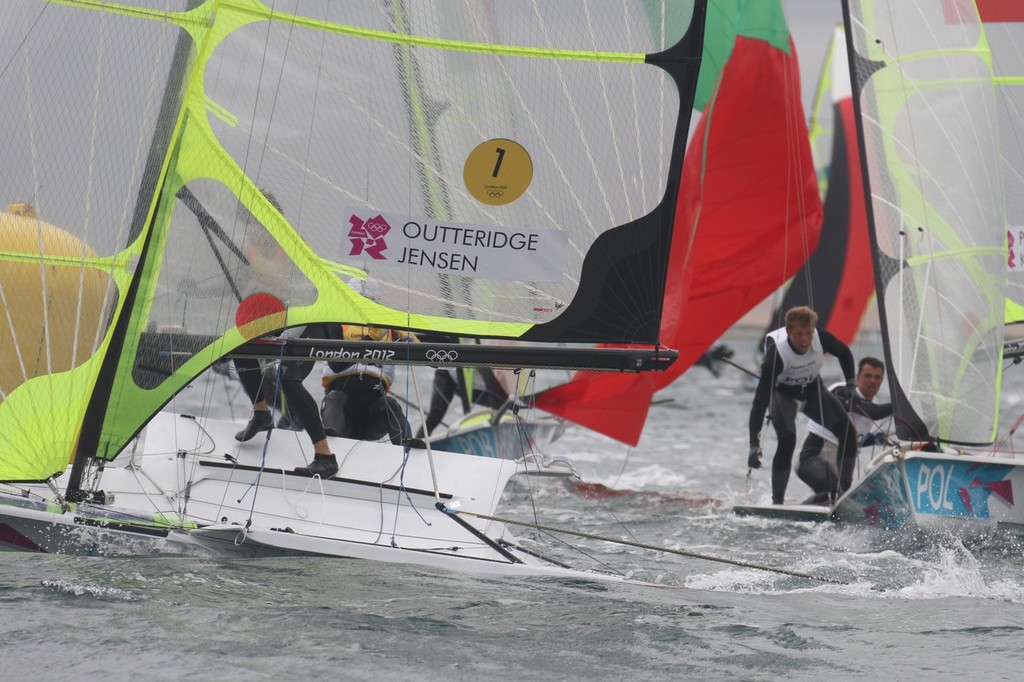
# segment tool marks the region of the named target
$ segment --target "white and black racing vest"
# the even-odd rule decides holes
[[[884,434],[888,431],[889,417],[876,421],[865,415],[855,410],[849,414],[855,428],[858,444],[862,443],[866,436],[880,432]],[[808,432],[815,434],[833,444],[838,444],[838,439],[829,429],[813,420],[809,419],[807,423]],[[855,388],[856,395],[864,402],[874,402],[865,397],[859,388]],[[828,387],[834,394],[836,389],[845,385],[844,382],[837,382]]]
[[[811,346],[805,354],[799,354],[794,351],[788,341],[788,334],[784,327],[768,333],[767,337],[774,340],[783,368],[776,380],[776,385],[784,385],[800,387],[810,384],[818,377],[824,361],[824,353],[817,330],[815,328]]]

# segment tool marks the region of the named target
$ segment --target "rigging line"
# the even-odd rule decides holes
[[[324,57],[326,50],[327,32],[320,32],[319,58],[315,68],[316,74],[309,117],[310,122],[315,121],[317,114],[317,107],[321,92],[321,78],[325,71],[324,66]],[[306,195],[306,186],[309,173],[303,172],[301,178],[298,207],[295,217],[295,226],[302,225],[302,213]],[[312,145],[312,131],[306,138],[306,147],[302,165],[303,169],[308,169]]]
[[[45,13],[48,5],[44,5],[40,10],[38,14],[25,32],[21,41],[11,53],[11,57],[0,71],[0,80],[4,77],[14,60],[21,54],[23,49],[28,41],[33,35],[37,26]]]
[[[426,433],[423,441],[426,447],[427,458],[433,486],[433,490],[436,502],[441,503],[440,499],[434,460],[432,450],[429,439]],[[420,395],[417,376],[415,372],[410,370],[407,374],[411,376],[417,402],[422,406],[422,400]],[[406,456],[408,456],[409,448],[408,442],[404,446]]]
[[[740,364],[735,362],[728,358],[722,357],[724,358],[719,358],[719,360],[734,367],[735,368],[756,379],[760,379],[760,374]]]
[[[389,391],[389,395],[405,405],[410,409],[419,413],[422,419],[424,412],[422,406],[393,390]],[[451,425],[443,419],[438,424],[447,428]],[[405,413],[408,417],[409,412]]]
[[[238,302],[242,302],[243,298],[222,255],[212,239],[214,235],[235,255],[246,265],[250,264],[245,256],[231,240],[211,215],[207,212],[198,199],[187,186],[182,186],[177,193],[177,197],[195,216],[215,258],[233,294]]]
[[[993,444],[992,451],[994,453],[1004,448],[1007,443],[1011,441],[1017,430],[1024,421],[1024,412],[1022,414],[1004,436]]]
[[[534,457],[534,461],[537,466],[537,472],[538,476],[534,476],[530,469],[530,465],[525,456],[516,460],[516,466],[518,467],[521,460],[523,468],[523,476],[526,481],[527,495],[531,511],[535,522],[539,522],[539,511],[537,505],[537,493],[534,479],[540,475],[540,465]],[[498,449],[498,442],[497,433],[495,433],[495,448]],[[513,500],[509,499],[508,506],[511,506]],[[520,448],[524,446],[520,439]],[[495,452],[498,457],[500,453]],[[494,429],[499,428],[495,425]]]
[[[572,569],[572,566],[530,549],[512,543],[506,540],[500,538],[496,541],[498,545],[534,557],[551,564],[567,569]],[[595,563],[603,563],[595,558]],[[557,539],[552,537],[553,541]]]
[[[603,570],[627,579],[628,574],[615,567],[611,562],[566,541],[550,533],[546,533],[545,537],[564,546],[567,550],[575,552],[582,555],[596,564],[602,567]],[[542,555],[538,552],[532,551],[518,544],[514,544],[499,538],[498,543],[515,550],[567,568],[572,569],[572,565],[564,564],[548,556]]]
[[[424,524],[428,527],[432,525],[420,512],[412,500],[404,483],[404,476],[411,452],[411,426],[407,435],[405,428],[409,423],[406,417],[406,424],[400,426],[403,459],[397,471],[399,478],[399,487],[413,510]],[[425,431],[423,441],[428,456],[428,461],[434,486],[435,506],[441,504],[440,500],[431,447]],[[408,361],[409,345],[411,339],[406,335],[406,357],[407,363],[406,384],[408,389],[409,378],[411,374],[418,400],[420,400],[416,375]],[[398,517],[397,504],[393,523],[391,537],[391,547],[399,547],[395,538],[397,529]],[[390,410],[385,401],[385,411],[388,415],[388,431],[390,436],[391,431],[390,420]],[[385,400],[390,391],[385,388]],[[420,414],[422,420],[423,414],[421,409]]]
[[[551,532],[563,533],[589,539],[646,549],[716,562],[747,568],[772,572],[838,585],[849,585],[849,582],[825,576],[819,576],[805,572],[770,566],[750,562],[683,550],[663,547],[569,529],[525,522],[462,510],[454,510],[448,509],[448,513],[456,515],[462,514],[497,522]]]
[[[809,131],[805,128],[801,135],[800,129],[804,119],[796,83],[788,60],[783,59],[782,76],[783,86],[782,101],[785,130],[784,135],[786,154],[786,188],[785,193],[786,203],[784,220],[787,226],[793,222],[794,200],[799,203],[799,208],[795,210],[799,228],[802,261],[806,263],[815,251],[810,248],[810,238],[806,209],[802,147],[809,144]],[[810,268],[805,268],[804,273],[804,281],[808,294],[808,306],[814,307]],[[783,261],[783,276],[788,272],[789,262],[789,252],[787,247]],[[792,35],[787,24],[787,37],[788,45],[793,45]]]
[[[252,523],[257,497],[262,475],[266,467],[270,438],[275,429],[272,425],[267,431],[264,441],[261,456],[260,466],[252,482],[246,488],[237,502],[241,503],[250,490],[254,490],[251,504],[245,528],[248,529]],[[273,397],[269,404],[269,414],[272,423],[274,411],[278,406],[278,397],[282,380],[283,346],[277,364],[278,371],[275,377]],[[261,388],[266,376],[261,374]]]
[[[633,542],[638,543],[636,546],[643,547],[636,539],[636,537],[623,521],[615,514],[614,510],[607,505],[600,505],[612,518],[619,526],[623,531],[629,535]],[[617,488],[627,466],[634,448],[628,447],[626,456],[622,468],[617,476],[613,487]],[[650,557],[659,568],[667,573],[671,573],[671,570],[663,565],[656,557]],[[748,485],[749,479],[751,469],[748,469]]]

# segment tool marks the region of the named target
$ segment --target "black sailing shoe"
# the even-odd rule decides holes
[[[272,416],[269,411],[254,411],[244,429],[235,434],[236,440],[243,442],[250,441],[257,433],[271,430],[274,426]]]
[[[326,456],[320,455],[315,455],[312,463],[309,466],[296,468],[292,471],[296,474],[313,477],[318,476],[324,479],[331,478],[338,472],[339,468],[336,457],[333,455]]]

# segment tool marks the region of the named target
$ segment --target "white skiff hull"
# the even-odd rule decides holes
[[[201,545],[192,540],[181,524],[158,514],[147,514],[136,510],[83,504],[64,510],[57,505],[38,496],[13,495],[0,491],[0,551],[32,551],[81,555],[148,555],[162,553],[180,553],[194,549],[202,549]]]
[[[122,553],[141,554],[198,548],[237,555],[310,554],[401,562],[485,572],[566,574],[565,569],[515,548],[517,543],[502,524],[458,512],[493,515],[508,479],[520,468],[514,461],[435,451],[411,450],[406,458],[401,448],[390,444],[330,438],[341,469],[331,480],[296,475],[291,469],[304,465],[312,450],[304,433],[274,430],[268,442],[263,434],[243,445],[234,440],[237,423],[213,421],[198,423],[193,417],[161,413],[148,426],[141,446],[105,469],[99,488],[107,495],[107,505],[78,505],[62,511],[44,485],[12,485],[18,494],[0,494],[0,548],[86,554]]]

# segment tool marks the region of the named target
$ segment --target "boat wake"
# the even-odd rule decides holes
[[[565,487],[572,493],[589,500],[603,500],[622,497],[631,497],[644,498],[677,504],[686,507],[709,507],[716,509],[723,507],[722,501],[707,495],[678,493],[631,489],[619,489],[610,487],[600,483],[590,483],[577,479],[565,480]]]

